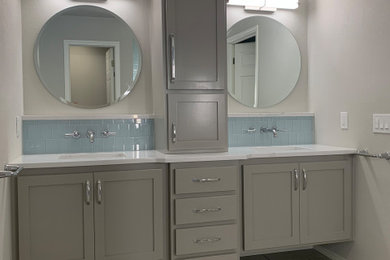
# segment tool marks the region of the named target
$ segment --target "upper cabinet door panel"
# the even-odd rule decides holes
[[[226,21],[225,0],[167,0],[167,39],[168,69],[169,76],[168,89],[224,89],[226,80]]]
[[[226,103],[224,94],[168,94],[169,126],[169,151],[223,151],[227,149],[227,140]]]

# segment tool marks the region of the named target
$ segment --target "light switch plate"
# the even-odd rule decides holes
[[[340,112],[340,128],[344,130],[347,130],[348,128],[348,112]]]
[[[373,117],[373,133],[377,133],[390,134],[390,114],[374,114]]]

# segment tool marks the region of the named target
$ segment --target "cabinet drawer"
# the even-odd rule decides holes
[[[175,213],[176,217],[175,221],[177,225],[183,224],[198,223],[228,220],[232,220],[236,219],[237,215],[237,197],[233,195],[231,196],[223,196],[213,197],[197,198],[177,199],[175,202]]]
[[[176,255],[181,255],[199,253],[233,249],[237,248],[238,243],[237,242],[238,237],[236,225],[222,225],[224,226],[204,227],[200,228],[180,229],[176,229]]]
[[[197,258],[189,258],[184,260],[237,260],[239,259],[238,255],[234,254],[229,254],[231,255],[224,255],[212,256]]]
[[[236,190],[237,182],[237,168],[234,166],[227,166],[225,167],[218,167],[196,168],[175,169],[175,190],[176,194],[194,193],[201,192],[231,191]]]

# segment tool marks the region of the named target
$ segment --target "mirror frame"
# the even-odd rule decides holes
[[[141,45],[136,35],[128,23],[123,20],[120,16],[109,10],[100,6],[88,5],[75,5],[64,9],[56,13],[46,20],[41,28],[37,37],[34,44],[33,54],[34,60],[34,67],[37,74],[45,90],[53,97],[58,101],[62,103],[73,107],[85,109],[97,109],[111,106],[120,102],[127,97],[131,93],[135,86],[138,82],[140,78],[143,66],[143,53]],[[66,12],[72,9],[80,8],[78,7],[87,7],[98,8],[103,10],[111,14],[115,18],[128,27],[128,28],[133,35],[139,47],[139,68],[135,77],[135,80],[128,84],[127,90],[116,100],[112,103],[108,103],[100,106],[90,107],[72,103],[66,100],[65,97],[58,97],[53,94],[49,89],[47,84],[44,79],[44,78],[39,69],[39,43],[45,28],[49,22]],[[88,40],[72,40],[81,42],[84,41],[90,41]],[[65,75],[65,69],[64,70],[64,77]],[[62,51],[65,53],[65,50]],[[65,82],[67,81],[65,78]]]
[[[236,22],[227,30],[226,37],[226,44],[232,44],[236,40],[237,36],[230,36],[229,38],[229,33],[236,24],[244,20],[259,17],[270,20],[284,27],[291,35],[294,39],[296,43],[299,53],[299,67],[300,69],[295,82],[293,86],[287,95],[278,102],[274,104],[266,106],[250,106],[243,103],[230,93],[228,86],[227,91],[230,97],[240,104],[246,107],[256,109],[264,109],[272,107],[277,105],[281,103],[287,99],[291,94],[297,86],[302,74],[302,52],[297,40],[291,30],[286,26],[280,22],[272,18],[266,16],[260,15],[251,15],[253,16],[248,16],[241,19]],[[258,36],[258,24],[249,27],[243,32],[238,34],[238,37],[243,35],[244,33],[249,34],[253,34],[253,36]],[[259,83],[257,78],[257,80],[256,85],[260,84]],[[255,67],[258,67],[257,61],[256,63]],[[227,70],[227,77],[228,76],[229,70]]]

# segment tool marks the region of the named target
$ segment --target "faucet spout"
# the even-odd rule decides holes
[[[87,138],[89,138],[90,143],[94,143],[96,134],[94,131],[90,130],[88,130],[87,133]]]

